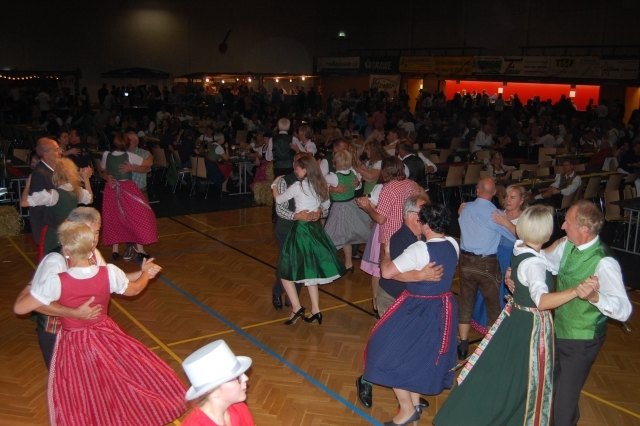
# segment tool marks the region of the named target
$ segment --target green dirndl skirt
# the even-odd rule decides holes
[[[333,243],[318,221],[312,222],[296,221],[285,240],[278,263],[278,269],[280,277],[287,280],[308,285],[327,284],[339,278],[346,271]]]

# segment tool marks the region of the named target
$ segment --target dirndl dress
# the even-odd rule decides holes
[[[295,221],[283,245],[278,263],[279,276],[283,279],[308,285],[327,284],[339,278],[344,274],[345,270],[343,263],[339,258],[335,246],[322,227],[319,222]]]
[[[110,317],[103,313],[97,320],[91,321],[61,317],[62,327],[58,336],[50,368],[48,395],[50,421],[52,425],[106,425],[155,426],[169,423],[180,416],[186,409],[184,398],[186,387],[167,364],[142,344],[122,331]],[[92,296],[96,297],[95,303],[107,307],[109,303],[110,293],[108,270],[102,266],[96,276],[88,279],[77,279],[66,273],[60,273],[61,287],[60,303],[67,306],[78,306]]]
[[[455,298],[450,290],[457,263],[457,254],[452,244],[447,241],[427,243],[431,261],[444,266],[444,274],[441,280],[437,282],[408,283],[406,288],[378,321],[371,332],[365,351],[364,379],[372,383],[429,395],[439,394],[443,389],[451,387],[454,377],[453,368],[456,364],[456,349],[457,309]]]
[[[522,425],[541,426],[550,424],[553,387],[553,361],[554,357],[553,334],[553,324],[550,311],[539,311],[532,300],[528,289],[517,280],[517,268],[521,262],[534,254],[527,253],[513,256],[513,274],[516,288],[513,296],[466,364],[457,379],[458,385],[452,391],[434,419],[436,426],[471,424],[480,426],[505,425]],[[546,282],[551,290],[553,282],[551,273],[547,272]]]
[[[146,198],[132,180],[119,180],[105,186],[103,194],[102,212],[103,230],[103,245],[109,245],[128,242],[146,245],[154,243],[158,241],[156,217]]]
[[[379,242],[379,226],[376,222],[371,230],[369,238],[365,247],[360,266],[361,270],[374,277],[380,277],[380,256],[381,246]]]
[[[328,217],[324,228],[338,250],[346,245],[357,244],[363,244],[367,242],[371,233],[370,220],[368,214],[358,207],[354,198],[344,201],[332,200]]]

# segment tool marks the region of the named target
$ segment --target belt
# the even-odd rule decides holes
[[[475,257],[488,258],[495,258],[496,256],[496,254],[492,254],[484,255],[476,254],[472,252],[464,251],[466,250],[461,250],[461,253],[467,255]]]

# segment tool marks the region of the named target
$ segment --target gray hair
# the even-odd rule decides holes
[[[279,131],[284,131],[288,132],[290,128],[290,120],[286,118],[282,118],[278,120],[278,122],[277,126]]]
[[[95,208],[89,207],[77,207],[71,211],[66,220],[72,222],[78,222],[88,224],[101,223],[101,216],[99,212]]]
[[[403,205],[403,220],[409,213],[413,212],[418,213],[421,207],[418,205],[419,201],[423,201],[428,204],[428,198],[422,194],[418,194],[420,195],[415,195],[408,198]]]

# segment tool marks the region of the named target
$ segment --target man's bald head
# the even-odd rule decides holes
[[[489,177],[484,178],[480,179],[476,187],[476,191],[478,198],[482,198],[487,200],[491,200],[495,196],[496,192],[496,188],[495,181]]]
[[[36,146],[36,151],[38,155],[38,156],[42,157],[44,153],[48,151],[50,149],[54,149],[58,148],[58,144],[57,141],[52,138],[48,137],[43,137],[38,139]]]
[[[43,137],[38,140],[36,146],[36,152],[41,159],[47,164],[52,167],[60,157],[60,147],[57,141],[49,137]]]

